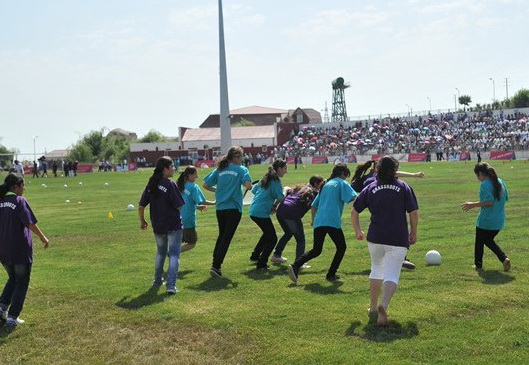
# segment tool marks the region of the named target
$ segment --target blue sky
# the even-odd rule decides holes
[[[526,45],[529,32],[529,8],[523,0],[403,0],[399,1],[305,0],[290,1],[224,0],[224,8],[230,109],[256,105],[288,109],[300,106],[321,110],[332,101],[331,81],[340,75],[352,85],[345,93],[349,116],[377,115],[429,109],[429,99],[433,110],[453,108],[455,88],[472,97],[474,103],[491,102],[493,77],[497,100],[505,97],[504,79],[509,77],[509,95],[529,85],[529,51]],[[28,153],[34,152],[32,135],[36,135],[37,152],[66,148],[87,132],[104,128],[123,128],[143,135],[152,129],[174,137],[178,126],[197,127],[208,115],[219,112],[217,0],[147,0],[91,0],[0,0],[0,144]]]

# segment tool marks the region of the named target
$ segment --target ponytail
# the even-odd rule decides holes
[[[238,157],[242,157],[243,153],[243,149],[238,146],[234,146],[229,149],[227,154],[223,156],[222,156],[217,165],[217,168],[221,170],[225,168],[229,165],[229,163],[233,161],[233,159]]]
[[[277,171],[279,168],[283,168],[287,165],[285,160],[278,159],[268,168],[268,172],[265,174],[260,183],[261,187],[266,188],[269,184],[270,182],[275,180],[279,180],[279,178],[277,175]]]
[[[196,167],[192,166],[188,166],[179,176],[177,180],[177,185],[179,190],[182,192],[185,190],[185,185],[188,180],[188,176],[195,174],[197,170]]]
[[[480,172],[482,174],[491,180],[493,187],[493,193],[495,200],[500,200],[501,198],[502,186],[494,169],[494,168],[485,162],[480,162],[475,165],[474,172],[477,176]]]
[[[347,179],[350,175],[350,171],[346,164],[340,162],[335,165],[332,171],[331,175],[328,180],[330,180],[337,177],[341,177],[343,176]]]
[[[370,160],[366,162],[357,166],[353,177],[351,181],[352,182],[357,181],[364,177],[375,163],[375,161],[374,160]]]
[[[148,182],[147,186],[148,192],[155,195],[158,191],[158,185],[160,181],[163,176],[163,172],[164,168],[169,168],[173,163],[172,159],[167,156],[163,156],[157,159],[154,171]]]
[[[399,163],[394,157],[388,156],[383,156],[379,161],[377,167],[377,180],[385,184],[391,184],[396,178],[396,174],[398,170]]]
[[[4,198],[6,194],[14,188],[23,184],[24,184],[24,180],[22,176],[18,174],[14,173],[9,173],[6,177],[4,181],[0,186],[0,198]]]

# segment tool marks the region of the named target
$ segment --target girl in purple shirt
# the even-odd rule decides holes
[[[163,278],[165,257],[169,256],[169,265],[167,273],[166,292],[169,296],[177,293],[176,282],[179,266],[179,259],[183,232],[181,219],[180,210],[185,203],[181,194],[174,181],[170,180],[174,173],[174,167],[173,162],[169,157],[165,156],[157,160],[154,172],[142,194],[139,204],[139,208],[140,228],[144,230],[149,226],[144,217],[144,210],[146,206],[150,204],[150,217],[157,246],[157,253],[155,261],[155,269],[153,287],[160,287],[163,283]]]
[[[33,248],[31,232],[35,233],[44,245],[44,249],[48,247],[49,241],[36,224],[37,220],[32,211],[26,199],[22,196],[25,189],[24,179],[19,174],[9,173],[0,187],[0,260],[8,275],[8,280],[0,297],[0,319],[6,322],[7,327],[11,329],[24,322],[18,317],[23,307],[29,285],[31,269],[33,260],[32,256]]]

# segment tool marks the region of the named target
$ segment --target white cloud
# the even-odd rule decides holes
[[[448,2],[443,1],[437,4],[427,5],[419,9],[420,12],[424,14],[434,14],[450,12],[458,12],[462,10],[469,11],[472,13],[480,13],[483,9],[483,4],[474,0],[458,0],[454,1]]]

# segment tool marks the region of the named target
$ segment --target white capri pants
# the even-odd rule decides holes
[[[400,276],[402,264],[406,256],[408,250],[407,248],[368,242],[368,247],[371,258],[371,268],[370,279],[383,280],[384,282],[389,281],[398,284]]]

